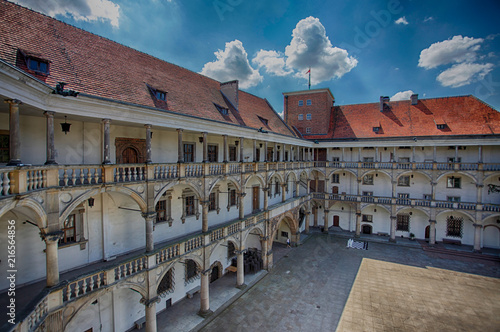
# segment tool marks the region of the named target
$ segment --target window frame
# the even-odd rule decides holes
[[[196,144],[192,142],[183,142],[183,155],[184,163],[194,163],[196,160]],[[192,151],[191,152],[187,152],[186,149],[187,146],[191,146],[192,147]],[[188,158],[188,156],[191,156],[191,158]]]
[[[374,179],[373,174],[367,174],[363,176],[362,180],[362,184],[365,185],[374,185]],[[371,180],[368,179],[372,178],[371,179]]]
[[[410,175],[403,175],[398,178],[398,181],[397,186],[404,187],[410,187],[411,185]]]
[[[312,104],[312,100],[311,99],[307,99],[306,101],[306,105],[309,106],[313,105]]]
[[[218,161],[218,144],[207,144],[207,161],[210,162],[217,163]],[[214,148],[215,150],[215,151],[213,150]]]
[[[298,106],[300,107],[304,106],[304,104],[303,100],[298,100]]]
[[[340,182],[340,175],[339,173],[336,173],[332,174],[332,183],[334,183],[339,184]]]
[[[461,189],[461,177],[449,176],[451,177],[447,177],[446,183],[446,187],[450,189]]]
[[[362,215],[362,222],[368,222],[373,223],[373,215],[363,214]]]
[[[309,134],[311,133],[311,127],[307,127],[306,129],[306,133]]]
[[[447,237],[451,237],[462,238],[463,236],[463,218],[461,217],[457,218],[452,216],[449,216],[446,220],[446,235]]]
[[[313,114],[310,113],[306,114],[306,120],[312,120],[312,115]]]
[[[303,118],[303,114],[298,114],[298,119],[299,121],[303,121],[304,117]]]
[[[410,215],[408,214],[397,214],[396,229],[396,231],[410,232]]]

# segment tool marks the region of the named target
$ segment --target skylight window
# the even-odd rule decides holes
[[[268,119],[263,118],[259,116],[258,115],[259,120],[266,126],[268,126]]]
[[[380,127],[373,127],[373,132],[378,133],[379,133],[380,129]]]

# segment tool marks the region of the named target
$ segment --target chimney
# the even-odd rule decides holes
[[[235,81],[224,82],[226,83],[221,83],[220,86],[221,91],[225,96],[232,104],[237,111],[239,106],[238,97],[238,80],[233,80]]]
[[[418,94],[412,94],[411,97],[411,105],[417,105],[418,103]]]
[[[380,112],[383,112],[384,110],[385,102],[389,102],[390,101],[390,97],[386,96],[380,96]]]

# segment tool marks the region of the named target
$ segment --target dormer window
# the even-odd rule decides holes
[[[437,129],[440,129],[441,130],[446,128],[446,124],[437,124]]]
[[[155,93],[155,97],[159,100],[167,101],[166,100],[166,92],[160,91],[161,90],[156,90]]]
[[[380,129],[380,127],[373,127],[373,132],[378,133],[379,133]]]
[[[219,105],[215,104],[214,104],[217,109],[222,115],[226,115],[227,117],[228,113],[228,108],[225,108]]]
[[[19,50],[19,52],[24,59],[26,65],[28,69],[36,73],[36,74],[47,75],[49,74],[49,65],[50,61],[42,58],[40,54],[36,54],[21,50]]]
[[[259,116],[258,115],[259,120],[266,126],[268,126],[268,119],[263,118]]]

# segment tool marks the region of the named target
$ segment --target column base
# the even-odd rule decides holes
[[[204,318],[206,318],[212,315],[213,313],[213,311],[209,309],[207,310],[200,310],[198,313],[198,315]]]
[[[354,237],[356,238],[360,238],[360,234],[355,234]]]
[[[111,161],[105,161],[101,163],[104,165],[112,164],[111,163]]]
[[[246,288],[248,286],[245,284],[241,284],[243,285],[238,285],[235,287],[242,290]]]
[[[396,239],[389,238],[389,242],[396,243]]]
[[[43,164],[46,165],[58,165],[58,163],[54,160],[48,160]]]
[[[476,253],[482,253],[482,250],[480,249],[477,250],[475,249],[471,252]]]

